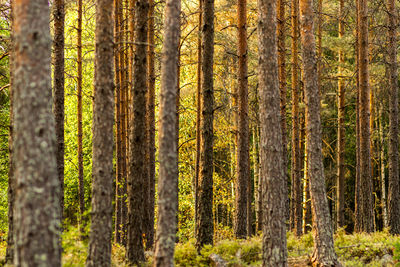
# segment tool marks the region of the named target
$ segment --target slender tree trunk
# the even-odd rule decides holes
[[[300,172],[301,174],[300,165],[299,132],[299,92],[298,69],[298,0],[292,0],[291,20],[292,26],[292,187],[291,220],[291,225],[296,235],[299,236],[302,234],[302,198],[301,181]]]
[[[305,99],[307,130],[307,159],[312,211],[313,219],[314,251],[311,259],[314,266],[340,266],[334,249],[333,236],[333,232],[326,193],[322,149],[320,109],[320,100],[315,45],[312,0],[300,0],[301,36],[301,40],[303,52]]]
[[[166,4],[164,25],[166,26],[164,33],[164,42],[162,56],[161,85],[160,136],[159,140],[160,146],[159,154],[160,162],[160,175],[158,187],[159,196],[158,207],[157,241],[156,245],[154,266],[174,266],[173,262],[175,243],[175,238],[177,223],[176,219],[178,203],[178,163],[177,136],[178,132],[176,130],[178,116],[176,116],[177,108],[177,96],[178,72],[179,51],[178,47],[180,42],[180,14],[181,4],[179,0],[168,0]]]
[[[284,165],[280,111],[280,99],[278,65],[276,19],[276,2],[273,0],[259,0],[258,5],[259,17],[258,21],[259,49],[259,67],[258,71],[260,87],[260,120],[261,131],[260,135],[261,181],[262,185],[263,229],[263,266],[287,266],[286,230],[285,219],[285,211],[287,195],[287,183],[283,167]]]
[[[83,139],[82,118],[82,82],[83,78],[82,73],[82,11],[82,0],[78,0],[78,14],[77,37],[77,106],[78,140],[78,176],[79,188],[78,192],[79,204],[79,215],[80,228],[81,232],[84,232],[84,226],[85,228],[84,219],[84,183],[83,160],[83,150],[82,143]]]
[[[370,101],[370,97],[369,93],[370,89],[369,85],[368,56],[368,25],[367,0],[359,0],[359,13],[358,17],[359,21],[359,48],[359,72],[360,94],[359,104],[360,108],[359,112],[360,128],[360,155],[359,159],[360,163],[360,170],[359,183],[355,186],[359,185],[359,199],[356,199],[357,205],[360,205],[360,212],[355,219],[355,230],[358,232],[370,232],[374,231],[374,209],[373,186],[371,175],[370,156],[370,127],[369,123],[370,115],[370,109],[369,105]]]
[[[64,197],[64,23],[65,17],[64,4],[64,0],[56,0],[54,3],[54,10],[53,14],[54,18],[54,39],[53,43],[54,53],[54,68],[53,75],[54,79],[53,90],[53,112],[55,116],[57,144],[57,166],[61,189],[60,202],[61,211],[60,215],[61,221],[63,217]]]
[[[337,150],[337,171],[336,192],[337,204],[336,208],[337,218],[337,227],[344,227],[345,225],[344,217],[345,207],[344,203],[345,199],[344,193],[345,193],[345,137],[345,89],[342,71],[342,66],[344,63],[344,51],[340,48],[338,59],[338,99],[338,127]],[[344,32],[344,0],[340,0],[339,5],[339,38],[343,40]]]
[[[235,225],[234,229],[236,238],[245,238],[249,235],[247,227],[248,212],[247,208],[248,196],[248,179],[250,178],[249,157],[249,139],[248,106],[248,90],[247,67],[247,8],[246,10],[247,0],[239,0],[237,10],[238,36],[238,74],[238,118],[236,164],[237,164],[236,173],[236,196],[235,200],[236,212]]]
[[[155,197],[155,62],[154,39],[154,10],[155,4],[153,0],[149,0],[148,41],[149,44],[147,52],[148,67],[147,82],[148,86],[147,109],[148,114],[147,119],[147,131],[149,160],[148,165],[148,180],[149,184],[148,191],[148,225],[148,231],[146,234],[147,240],[146,247],[150,248],[153,247],[154,241],[154,219]]]
[[[15,251],[14,246],[14,240],[15,236],[14,227],[14,218],[15,196],[15,184],[14,167],[15,163],[13,161],[13,140],[14,124],[13,105],[14,101],[13,98],[14,92],[13,88],[14,80],[14,38],[13,29],[14,21],[13,12],[14,0],[10,0],[10,36],[11,38],[9,50],[9,59],[10,81],[10,91],[9,100],[10,98],[9,132],[8,147],[9,151],[8,160],[9,160],[8,165],[9,169],[8,170],[8,222],[7,245],[5,259],[5,263],[13,264],[14,259],[14,255]]]
[[[95,34],[96,38],[95,57],[95,80],[94,97],[93,120],[93,129],[92,192],[92,205],[89,250],[86,266],[111,266],[112,212],[113,172],[113,142],[114,104],[113,59],[113,20],[112,16],[113,12],[113,0],[96,0],[96,27]]]
[[[199,25],[198,23],[199,29],[198,37],[197,66],[197,77],[196,100],[196,104],[197,108],[196,115],[196,155],[195,176],[194,187],[195,195],[194,193],[195,199],[195,233],[197,232],[198,218],[198,195],[199,195],[198,191],[199,181],[200,152],[201,140],[200,142],[201,134],[201,71],[202,41],[201,36],[202,16],[203,12],[202,8],[202,4],[203,0],[199,0]]]
[[[13,150],[14,175],[16,184],[15,215],[15,253],[14,266],[61,266],[60,228],[60,183],[57,170],[55,123],[52,108],[51,69],[51,40],[49,24],[49,6],[46,1],[32,0],[26,1],[14,1],[13,6],[13,38],[15,46],[13,64],[14,77],[13,82],[13,113],[14,117]]]
[[[214,44],[214,0],[204,0],[203,4],[202,39],[202,56],[201,65],[202,69],[201,84],[201,104],[202,116],[201,121],[200,154],[198,210],[198,223],[196,235],[196,246],[198,251],[206,244],[212,244],[214,227],[213,222],[213,134],[214,91],[213,86],[213,66]]]
[[[383,226],[384,228],[388,227],[387,204],[386,184],[385,169],[385,153],[384,149],[385,143],[384,139],[383,118],[383,107],[382,103],[380,103],[379,108],[379,127],[380,149],[380,177],[381,183],[382,201],[381,199],[382,207]]]
[[[389,63],[388,68],[390,89],[389,98],[389,171],[388,210],[388,226],[392,234],[400,234],[400,200],[399,177],[399,166],[398,137],[399,133],[398,124],[398,77],[397,70],[398,72],[397,63],[397,40],[396,36],[397,32],[397,14],[394,0],[388,0],[389,32],[388,30],[389,44],[388,48],[389,58]]]
[[[145,260],[144,256],[143,239],[143,222],[144,214],[143,206],[144,196],[147,189],[144,182],[147,177],[144,176],[145,172],[144,168],[145,158],[146,132],[145,134],[146,124],[145,116],[147,108],[146,104],[147,84],[146,86],[147,66],[147,59],[146,55],[147,43],[147,34],[148,12],[149,4],[147,0],[137,0],[135,7],[135,31],[134,35],[135,45],[135,56],[133,69],[132,106],[132,116],[130,134],[129,172],[128,181],[128,228],[127,255],[128,261],[132,264],[137,264]]]

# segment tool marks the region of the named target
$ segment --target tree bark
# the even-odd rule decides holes
[[[388,227],[387,195],[386,190],[386,184],[385,165],[386,167],[385,160],[385,150],[384,152],[385,143],[383,125],[383,106],[382,101],[379,106],[379,127],[380,149],[380,174],[382,198],[381,202],[382,204],[382,214],[383,226],[384,228]]]
[[[302,194],[300,161],[299,132],[299,92],[298,69],[298,0],[292,0],[291,18],[292,30],[292,170],[291,193],[292,197],[291,210],[291,226],[296,236],[300,236],[302,233]]]
[[[336,193],[337,203],[336,207],[337,219],[337,228],[346,226],[344,219],[345,205],[344,206],[345,196],[344,197],[345,189],[345,132],[345,90],[344,81],[342,75],[342,66],[344,63],[344,51],[341,49],[339,49],[338,62],[338,119],[338,127],[337,150],[337,170]],[[344,32],[344,15],[343,11],[344,7],[344,1],[340,0],[339,5],[339,38],[343,40]]]
[[[236,196],[235,200],[236,212],[234,229],[236,238],[244,238],[248,235],[247,226],[248,212],[247,208],[248,196],[248,180],[250,179],[249,156],[249,139],[248,106],[248,90],[247,67],[247,16],[246,0],[239,0],[237,10],[238,36],[238,89],[238,118],[237,141],[236,164],[237,164],[236,173]]]
[[[147,59],[146,55],[147,43],[147,35],[148,13],[149,4],[147,0],[137,0],[135,7],[135,31],[134,35],[135,45],[135,53],[133,70],[132,103],[132,119],[130,125],[130,142],[128,188],[128,228],[127,255],[128,261],[132,264],[137,264],[144,261],[143,234],[143,220],[145,214],[143,208],[144,195],[147,190],[144,182],[146,178],[144,169],[145,157],[146,133],[146,122],[145,117],[147,108],[146,103],[147,86],[146,82],[147,70]]]
[[[82,82],[83,78],[82,73],[82,11],[83,7],[82,0],[78,0],[78,11],[77,40],[77,116],[78,140],[77,138],[78,146],[78,151],[77,149],[78,157],[78,180],[79,188],[78,192],[79,204],[79,215],[80,231],[83,232],[85,227],[84,218],[85,207],[84,200],[84,187],[83,152],[83,143],[82,114]]]
[[[53,111],[55,118],[55,123],[57,143],[57,166],[61,192],[60,199],[60,205],[61,209],[60,217],[62,222],[64,203],[64,23],[65,17],[64,4],[64,0],[56,0],[54,3],[53,11],[54,23],[54,38],[53,42],[54,56],[54,68],[53,75],[54,79],[53,90]]]
[[[179,53],[177,48],[180,43],[180,13],[181,5],[180,0],[168,0],[166,3],[164,26],[165,24],[163,51],[162,50],[161,80],[160,135],[159,139],[160,147],[159,153],[160,165],[160,173],[158,187],[158,212],[157,237],[154,266],[174,266],[173,260],[174,256],[175,240],[177,225],[177,219],[176,221],[178,202],[178,166],[177,133],[176,129],[178,116],[176,116],[177,108],[176,101],[177,97],[178,71],[178,67]]]
[[[113,140],[114,108],[113,55],[113,0],[96,0],[96,27],[95,34],[96,38],[95,57],[95,81],[94,96],[93,119],[93,145],[92,149],[93,153],[92,168],[92,205],[89,250],[86,266],[111,266],[112,212],[113,174]]]
[[[312,0],[300,0],[301,36],[301,40],[303,51],[304,81],[305,91],[305,99],[307,130],[307,159],[313,222],[314,250],[312,257],[313,266],[340,266],[334,249],[333,236],[333,232],[326,193],[322,150],[320,107],[320,99],[316,58]]]
[[[397,70],[398,72],[397,61],[397,40],[396,36],[397,32],[397,15],[394,0],[388,0],[388,15],[389,27],[388,31],[389,43],[388,49],[389,57],[389,62],[388,67],[390,95],[389,100],[389,175],[388,179],[389,184],[388,195],[388,226],[392,234],[400,234],[400,199],[399,176],[399,166],[398,137],[399,133],[398,124],[398,77]]]
[[[273,0],[258,0],[258,7],[259,14],[258,23],[258,29],[259,65],[258,72],[260,87],[260,155],[260,177],[262,185],[263,229],[263,266],[287,266],[286,228],[285,221],[285,211],[287,195],[287,182],[285,177],[282,138],[280,111],[280,99],[278,65],[276,19],[276,2]]]
[[[368,61],[369,63],[368,52],[368,21],[367,0],[359,0],[358,16],[359,24],[359,38],[358,42],[359,56],[359,71],[360,97],[359,101],[360,139],[360,155],[359,159],[360,163],[360,171],[359,182],[355,186],[359,185],[359,196],[356,202],[360,207],[360,213],[355,215],[355,231],[360,232],[370,232],[374,231],[374,209],[373,184],[371,176],[370,147],[370,127],[369,123],[370,115],[370,109],[369,105],[370,101],[370,95]]]
[[[204,0],[203,4],[202,39],[202,56],[201,65],[202,69],[201,84],[201,108],[202,116],[201,121],[200,156],[199,189],[198,218],[198,223],[196,235],[196,245],[198,252],[206,244],[212,244],[214,227],[213,222],[213,134],[214,91],[213,86],[213,66],[214,44],[214,0]]]
[[[32,0],[18,1],[13,2],[14,32],[13,40],[15,46],[13,64],[14,76],[13,101],[14,128],[13,137],[13,163],[15,163],[14,176],[16,180],[15,219],[15,257],[14,262],[15,266],[61,266],[60,229],[60,184],[57,171],[55,122],[52,112],[51,67],[51,39],[49,25],[49,6],[46,1]]]
[[[154,226],[155,192],[155,122],[155,68],[154,33],[155,28],[154,23],[154,10],[155,4],[153,0],[149,0],[148,41],[149,45],[147,50],[148,66],[147,82],[148,86],[147,109],[148,114],[147,119],[147,127],[148,149],[149,156],[148,161],[148,183],[149,181],[148,200],[149,203],[148,208],[148,231],[146,235],[147,239],[146,247],[150,248],[153,247],[154,241]]]

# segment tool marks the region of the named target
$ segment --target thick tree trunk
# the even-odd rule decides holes
[[[260,138],[260,163],[261,168],[260,172],[262,187],[263,227],[263,266],[287,266],[286,230],[285,217],[285,211],[287,195],[287,183],[284,169],[284,165],[280,111],[280,100],[277,47],[276,24],[276,2],[273,0],[259,0],[258,5],[259,17],[258,21],[259,49],[259,67],[258,72],[260,87],[260,125],[261,129]]]
[[[248,209],[247,211],[248,193],[248,181],[250,177],[249,158],[249,139],[248,106],[248,90],[247,67],[247,15],[246,0],[239,0],[237,10],[238,38],[238,74],[238,114],[237,143],[236,162],[237,166],[236,171],[236,195],[235,200],[236,212],[234,229],[236,238],[245,238],[248,234],[247,230]]]
[[[160,134],[159,140],[160,146],[159,154],[160,164],[160,174],[158,186],[158,209],[157,240],[155,254],[155,261],[154,266],[174,266],[173,262],[175,243],[175,237],[177,225],[177,219],[176,221],[178,202],[178,168],[177,131],[176,127],[178,117],[176,116],[177,108],[176,101],[177,97],[178,69],[179,51],[178,47],[180,42],[180,14],[181,4],[179,0],[168,0],[166,3],[164,26],[165,25],[163,50],[162,55],[161,71]]]
[[[291,20],[292,28],[292,172],[291,179],[292,177],[291,185],[291,214],[290,218],[291,226],[297,236],[302,235],[302,190],[300,162],[299,133],[299,92],[298,69],[298,0],[292,0]]]
[[[388,0],[388,4],[389,28],[388,32],[389,42],[388,50],[389,56],[389,62],[388,69],[390,89],[389,98],[389,171],[388,210],[388,224],[391,234],[400,234],[400,199],[399,176],[399,166],[398,137],[399,133],[398,124],[398,77],[397,70],[398,72],[397,63],[397,40],[396,36],[397,32],[397,14],[394,0]]]
[[[340,48],[338,58],[338,124],[337,151],[337,169],[336,192],[337,203],[336,207],[337,227],[343,227],[346,225],[344,220],[345,204],[344,206],[345,197],[344,199],[345,187],[345,163],[344,159],[345,153],[345,88],[342,71],[342,66],[344,63],[344,51]],[[344,1],[340,0],[339,7],[339,38],[343,39],[344,33]]]
[[[214,0],[204,0],[203,4],[202,38],[202,57],[201,64],[202,68],[201,85],[201,108],[202,108],[200,148],[199,184],[198,217],[198,223],[196,235],[196,246],[199,251],[204,244],[213,244],[213,233],[214,229],[213,218],[213,134],[214,91],[213,86],[213,66],[214,44]]]
[[[149,45],[147,51],[148,68],[147,79],[148,90],[147,103],[147,120],[148,156],[148,181],[149,185],[148,190],[148,224],[146,236],[147,238],[146,247],[149,248],[153,247],[154,241],[154,229],[155,195],[155,124],[155,62],[154,39],[154,10],[155,4],[153,0],[149,0],[148,41]]]
[[[113,142],[114,104],[113,60],[113,0],[96,0],[96,27],[95,34],[96,38],[95,57],[95,81],[94,96],[93,119],[93,145],[92,176],[92,205],[89,250],[86,266],[111,266],[111,248],[112,226],[113,164]]]
[[[54,68],[53,75],[54,79],[53,90],[53,112],[55,117],[57,145],[57,166],[60,183],[61,192],[60,199],[60,205],[61,209],[60,218],[63,219],[64,195],[64,23],[65,17],[64,4],[64,0],[56,0],[54,3],[53,15],[54,19],[54,38],[53,42],[54,56]]]
[[[15,266],[48,266],[54,267],[61,266],[60,229],[60,184],[57,171],[55,122],[52,112],[51,67],[51,39],[49,25],[49,6],[46,1],[32,0],[18,1],[13,2],[14,31],[13,36],[15,46],[13,64],[14,77],[13,84],[13,113],[14,117],[13,148],[13,163],[15,163],[14,175],[16,183],[15,216],[15,257],[14,262]]]
[[[83,161],[83,140],[82,117],[82,82],[83,78],[82,73],[82,17],[83,7],[82,0],[78,0],[78,11],[77,40],[77,120],[78,136],[77,140],[78,144],[78,151],[77,149],[78,157],[78,182],[79,186],[78,190],[79,206],[79,215],[80,231],[83,232],[85,227],[84,210],[85,206],[84,201],[84,184]]]
[[[317,66],[315,48],[315,42],[313,16],[312,0],[300,0],[301,34],[301,40],[303,51],[304,77],[306,113],[307,131],[307,159],[313,220],[314,250],[312,257],[313,266],[340,266],[334,249],[333,236],[333,232],[326,193],[322,149],[320,109],[320,101]]]
[[[144,261],[143,234],[143,219],[145,214],[143,208],[143,204],[145,193],[148,189],[145,183],[146,178],[144,169],[145,157],[146,133],[146,119],[145,117],[147,108],[146,103],[147,85],[146,83],[147,69],[146,61],[148,12],[149,4],[147,0],[137,0],[135,7],[135,31],[134,35],[135,45],[135,54],[133,70],[132,103],[132,116],[130,134],[130,142],[128,188],[128,230],[127,253],[128,260],[132,265]]]
[[[359,22],[359,38],[358,42],[359,56],[359,70],[360,96],[359,100],[360,140],[360,155],[359,160],[360,164],[359,181],[355,186],[359,185],[359,189],[357,189],[359,198],[356,198],[356,205],[359,205],[359,214],[356,214],[355,221],[355,231],[360,232],[370,232],[374,231],[374,209],[373,184],[371,176],[370,155],[370,127],[369,123],[370,115],[370,109],[369,105],[370,101],[370,97],[369,93],[370,89],[369,85],[368,56],[368,25],[367,2],[366,0],[359,0],[358,16]]]

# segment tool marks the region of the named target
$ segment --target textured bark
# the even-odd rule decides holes
[[[383,226],[384,228],[388,227],[387,204],[386,182],[385,167],[386,166],[385,159],[385,143],[383,125],[383,105],[384,104],[380,103],[379,108],[379,127],[380,149],[380,179],[381,185],[382,201],[381,199],[382,207],[382,214]]]
[[[356,202],[360,209],[358,215],[356,212],[355,225],[355,231],[360,232],[370,232],[374,231],[374,211],[373,182],[371,177],[370,144],[370,127],[369,123],[370,115],[370,96],[369,75],[368,64],[369,60],[368,55],[368,15],[367,0],[359,0],[358,8],[359,32],[358,46],[359,54],[359,82],[360,86],[359,97],[360,142],[360,153],[359,160],[360,164],[359,181],[355,186],[359,185],[358,194],[358,200],[356,191]]]
[[[145,190],[145,158],[146,132],[146,102],[147,86],[146,82],[147,70],[146,61],[148,12],[149,4],[147,0],[137,0],[135,7],[135,30],[134,34],[135,46],[135,52],[133,70],[132,103],[132,119],[130,125],[130,142],[128,188],[128,228],[127,255],[128,261],[132,264],[137,264],[145,260],[144,256],[143,239],[143,219],[145,214],[143,209],[143,205]]]
[[[388,72],[389,78],[389,86],[390,90],[389,97],[389,175],[388,180],[389,184],[388,195],[388,224],[391,234],[400,234],[400,199],[399,176],[399,166],[398,137],[399,133],[398,124],[398,77],[397,70],[398,72],[397,63],[397,40],[396,36],[397,32],[397,15],[395,7],[395,0],[388,0],[388,14],[389,28],[388,32],[389,44],[388,48],[389,58]]]
[[[344,196],[345,190],[345,163],[344,159],[345,153],[345,86],[344,81],[342,75],[342,66],[344,63],[344,51],[340,48],[338,58],[338,124],[337,152],[337,170],[336,191],[336,195],[337,201],[336,210],[337,228],[345,226],[344,216],[345,208],[344,202],[345,200]],[[339,38],[343,39],[344,33],[344,15],[343,11],[344,7],[344,0],[340,0],[339,7]]]
[[[54,81],[53,88],[53,112],[55,117],[57,145],[57,166],[61,192],[60,197],[60,205],[61,209],[60,218],[63,219],[64,195],[64,23],[65,17],[64,4],[64,0],[56,0],[54,3],[53,11],[54,23],[54,38],[53,42],[54,56],[54,66],[53,77]]]
[[[175,241],[175,237],[177,226],[178,188],[178,160],[177,139],[178,133],[176,127],[178,123],[176,99],[177,95],[178,71],[179,51],[178,47],[180,42],[180,14],[181,4],[180,0],[168,0],[166,3],[164,26],[165,24],[164,37],[164,41],[162,55],[161,75],[160,132],[159,142],[160,146],[159,154],[160,164],[160,173],[158,187],[158,212],[157,235],[154,266],[174,266],[173,260],[174,256]]]
[[[82,82],[83,78],[82,73],[82,13],[83,11],[82,0],[78,0],[78,11],[77,40],[77,124],[78,134],[77,138],[78,148],[77,152],[78,160],[78,181],[79,187],[78,191],[79,207],[79,217],[80,229],[82,233],[85,227],[84,218],[84,210],[85,206],[84,201],[84,189],[83,156],[83,143],[82,114]]]
[[[291,176],[292,180],[291,193],[292,198],[291,201],[291,219],[290,221],[292,230],[299,237],[302,233],[302,190],[300,162],[299,131],[299,92],[298,69],[298,0],[292,0],[291,14],[292,34],[292,172]]]
[[[8,159],[9,160],[8,165],[9,169],[8,170],[8,222],[7,245],[5,259],[5,263],[13,264],[14,258],[14,218],[15,196],[15,180],[14,173],[13,150],[13,137],[14,127],[13,104],[13,96],[14,67],[13,63],[14,59],[14,55],[13,26],[14,22],[13,13],[13,0],[10,0],[10,35],[11,39],[9,51],[9,59],[10,81],[10,93],[9,97],[10,101],[10,121],[8,145],[9,152]]]
[[[112,213],[113,175],[113,135],[114,113],[113,50],[113,0],[96,0],[96,26],[95,35],[96,39],[95,56],[95,82],[94,95],[93,118],[93,145],[92,149],[93,153],[92,168],[92,205],[89,250],[86,266],[111,266]]]
[[[199,180],[198,223],[196,235],[196,246],[199,251],[204,244],[213,244],[213,233],[214,229],[213,220],[213,135],[213,112],[214,100],[213,77],[214,34],[214,0],[204,0],[203,4],[202,39],[202,56],[201,65],[202,69],[201,84],[201,105],[202,109],[201,128],[200,165]]]
[[[31,0],[15,1],[13,5],[14,29],[14,42],[15,46],[13,64],[14,75],[13,86],[13,114],[14,118],[13,147],[13,163],[15,163],[14,176],[16,181],[15,218],[15,257],[14,262],[15,266],[61,266],[60,229],[60,185],[57,172],[56,153],[56,141],[54,117],[52,113],[51,78],[51,39],[49,25],[49,7],[47,1]]]
[[[313,16],[312,0],[300,0],[301,36],[301,40],[303,51],[303,59],[306,113],[307,151],[307,159],[313,221],[314,252],[311,259],[314,266],[340,266],[334,249],[333,236],[333,232],[326,193],[322,150],[320,107],[320,99],[317,66],[315,48],[315,42]]]
[[[147,117],[147,127],[148,149],[148,184],[149,182],[148,189],[148,224],[146,236],[147,238],[146,247],[150,248],[153,247],[154,241],[154,220],[155,198],[155,70],[154,31],[154,7],[155,5],[153,0],[149,0],[149,14],[148,37],[148,42],[149,44],[147,52],[148,62],[148,71],[147,82],[148,86],[147,109],[148,114]]]
[[[238,126],[237,130],[236,175],[235,219],[234,231],[236,238],[245,238],[249,234],[247,230],[248,208],[247,209],[248,197],[248,180],[250,179],[249,156],[249,133],[248,110],[248,90],[247,67],[247,35],[246,8],[247,0],[239,0],[237,10],[238,36],[238,89]]]
[[[263,229],[263,266],[287,266],[286,228],[285,219],[285,211],[287,195],[287,183],[283,166],[284,166],[280,112],[280,100],[277,47],[276,22],[276,1],[272,0],[258,0],[258,7],[259,14],[258,23],[258,30],[259,64],[258,73],[260,88],[260,166],[260,177],[262,185]]]
[[[199,30],[198,38],[198,43],[197,60],[198,58],[197,67],[197,76],[196,99],[196,104],[197,108],[196,113],[196,154],[195,177],[194,185],[195,205],[195,233],[197,232],[198,218],[198,193],[200,162],[200,148],[201,144],[200,140],[201,136],[200,130],[201,130],[201,75],[201,64],[202,46],[201,31]],[[200,30],[202,23],[202,15],[203,13],[202,8],[202,4],[203,0],[199,0],[199,28]]]

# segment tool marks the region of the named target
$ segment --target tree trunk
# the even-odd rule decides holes
[[[148,160],[148,181],[149,185],[148,196],[148,224],[146,236],[147,238],[146,247],[150,248],[153,247],[154,241],[154,223],[155,201],[155,69],[154,32],[155,28],[154,23],[154,10],[155,4],[153,0],[149,0],[148,41],[149,44],[147,52],[148,67],[147,80],[148,89],[147,106],[147,125],[148,151],[149,155]]]
[[[262,185],[263,229],[263,266],[287,266],[286,230],[285,219],[285,211],[287,195],[287,183],[283,167],[284,165],[280,111],[280,95],[279,86],[278,63],[276,27],[276,2],[273,0],[259,0],[258,5],[259,17],[258,21],[259,49],[259,65],[258,72],[260,87],[260,125],[261,129],[260,138],[260,175]]]
[[[96,0],[96,26],[95,35],[96,39],[95,56],[95,81],[94,96],[93,119],[93,145],[92,149],[93,153],[92,168],[92,203],[89,251],[86,266],[111,266],[111,248],[112,226],[113,161],[113,142],[114,104],[113,63],[113,20],[112,16],[113,10],[113,0]]]
[[[360,136],[360,155],[359,159],[360,163],[360,170],[359,183],[355,186],[359,185],[359,195],[359,199],[356,198],[357,205],[360,205],[360,213],[355,218],[355,231],[360,232],[370,232],[374,231],[374,209],[373,184],[371,176],[370,155],[370,127],[369,123],[370,115],[370,106],[369,108],[370,98],[369,92],[370,90],[369,84],[368,57],[368,25],[367,2],[366,0],[359,0],[358,16],[359,22],[359,38],[358,42],[359,46],[359,72],[360,94],[359,104]]]
[[[202,57],[201,64],[202,68],[201,85],[201,108],[202,108],[200,148],[199,184],[198,223],[196,235],[196,245],[198,252],[206,244],[213,244],[213,232],[214,228],[213,221],[213,124],[214,100],[213,77],[214,34],[214,0],[204,0],[202,28]]]
[[[291,20],[292,26],[292,176],[292,182],[291,193],[292,197],[291,210],[291,226],[297,236],[302,235],[302,198],[301,179],[300,175],[301,173],[300,164],[299,131],[299,92],[298,69],[298,0],[292,0]]]
[[[16,181],[15,218],[15,257],[14,262],[15,266],[61,266],[60,219],[60,184],[57,171],[55,122],[52,112],[51,66],[51,39],[49,25],[49,6],[46,1],[32,0],[25,1],[14,1],[13,6],[14,29],[13,38],[15,46],[13,64],[14,77],[13,84],[13,112],[14,118],[13,163],[15,163],[14,176]]]
[[[64,0],[56,0],[54,3],[54,10],[53,14],[54,18],[54,38],[53,42],[54,56],[54,68],[53,75],[54,79],[53,90],[53,111],[55,118],[55,123],[57,143],[57,166],[60,183],[61,192],[60,199],[60,204],[61,210],[60,217],[62,222],[64,203],[64,23],[65,17],[64,4]]]
[[[236,171],[236,195],[235,200],[236,212],[234,229],[236,238],[245,238],[248,234],[247,230],[248,209],[247,211],[248,193],[248,180],[250,176],[249,159],[249,139],[248,106],[248,90],[247,67],[247,21],[246,0],[239,0],[237,10],[238,38],[238,91],[238,114],[237,143],[236,162],[237,166]]]
[[[345,153],[345,88],[342,71],[342,66],[344,63],[344,51],[340,48],[338,59],[338,99],[338,126],[337,149],[337,170],[336,193],[337,203],[336,207],[337,219],[337,228],[346,226],[344,219],[345,205],[344,206],[345,196]],[[340,0],[339,7],[339,38],[343,40],[344,32],[344,15],[343,11],[344,7],[344,0]]]
[[[381,199],[382,206],[382,210],[383,226],[384,228],[388,227],[387,204],[386,182],[385,171],[385,151],[384,147],[385,147],[383,123],[383,107],[382,103],[380,103],[379,108],[379,127],[380,149],[380,177],[381,183],[382,201]]]
[[[147,42],[147,34],[148,12],[149,4],[147,0],[137,0],[135,7],[135,31],[134,35],[135,45],[135,54],[133,70],[132,103],[132,116],[130,134],[129,174],[128,179],[128,230],[127,253],[128,261],[132,264],[137,264],[145,260],[144,256],[143,239],[143,224],[144,214],[143,206],[144,196],[148,189],[144,181],[147,177],[144,176],[145,172],[144,168],[145,158],[146,132],[146,121],[145,117],[147,108],[146,104],[147,84],[146,86],[147,64],[146,56]]]
[[[326,193],[322,149],[320,109],[320,101],[317,66],[315,48],[315,42],[313,16],[312,0],[300,0],[301,38],[303,53],[306,118],[307,126],[307,160],[312,212],[313,218],[314,252],[312,256],[312,261],[314,266],[340,266],[334,249],[333,236],[333,232]]]
[[[164,44],[163,44],[161,72],[160,133],[159,141],[160,145],[159,155],[160,163],[160,173],[158,187],[158,209],[157,240],[155,254],[155,261],[154,266],[174,266],[173,260],[174,256],[175,238],[177,223],[176,219],[178,203],[178,173],[177,126],[177,100],[178,69],[179,51],[178,47],[180,42],[180,14],[181,4],[179,0],[168,0],[166,3],[165,16]]]
[[[195,201],[195,233],[197,232],[198,218],[198,191],[199,181],[200,151],[201,141],[200,143],[201,133],[201,92],[201,70],[202,42],[201,35],[202,15],[203,13],[202,8],[202,4],[203,0],[199,0],[199,27],[198,42],[197,61],[198,59],[197,66],[197,77],[196,100],[196,104],[197,108],[196,113],[196,155],[195,176],[194,187],[195,195],[194,193]]]
[[[77,107],[78,139],[77,138],[78,146],[78,181],[79,187],[78,191],[79,205],[79,215],[80,231],[84,232],[85,225],[84,220],[84,184],[83,161],[83,150],[82,143],[83,139],[82,118],[82,78],[83,80],[82,71],[82,9],[82,0],[78,0],[78,14],[77,37]]]
[[[388,30],[389,44],[388,48],[389,58],[388,70],[389,78],[389,86],[390,90],[389,97],[389,171],[388,208],[388,226],[392,234],[400,234],[400,200],[399,177],[399,171],[398,162],[399,164],[398,139],[399,132],[398,125],[398,96],[397,51],[397,40],[396,36],[397,32],[397,15],[394,0],[388,0],[389,32]]]

